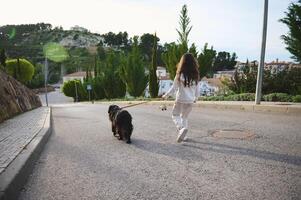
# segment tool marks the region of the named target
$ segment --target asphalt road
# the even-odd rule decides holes
[[[301,116],[279,114],[255,113],[225,110],[194,108],[189,118],[190,126],[188,134],[189,140],[180,144],[176,143],[176,131],[170,116],[171,108],[164,112],[160,111],[157,106],[144,105],[128,108],[133,117],[134,129],[132,140],[132,144],[129,145],[114,138],[111,133],[107,113],[108,105],[94,104],[69,104],[53,106],[53,116],[54,130],[27,184],[20,195],[20,200],[29,199],[34,200],[51,199],[163,199],[264,199],[301,199]],[[253,132],[258,136],[247,140],[225,139],[212,137],[210,133],[218,129],[238,129]]]
[[[47,93],[48,100],[48,104],[51,105],[67,103],[69,103],[73,102],[73,98],[65,96],[61,91],[61,89],[56,88],[55,91],[54,91]],[[46,100],[45,93],[41,94],[39,94],[40,99],[43,105],[46,105]]]

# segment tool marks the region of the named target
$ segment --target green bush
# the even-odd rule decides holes
[[[301,95],[295,95],[297,96],[293,96],[292,99],[293,102],[301,102]]]
[[[11,59],[6,61],[6,70],[8,74],[12,76],[19,81],[23,83],[25,83],[31,80],[34,74],[34,67],[30,62],[25,59]]]
[[[102,79],[99,77],[95,77],[97,78],[93,79],[92,84],[92,89],[94,96],[95,99],[102,99],[106,98],[106,97],[103,85]]]
[[[30,81],[26,83],[26,86],[33,89],[38,88],[40,88],[44,86],[44,79],[45,73],[44,75],[42,68],[43,70],[43,65],[39,64],[36,64],[35,66],[35,70],[32,80],[30,80]]]
[[[87,94],[88,93],[87,86],[88,85],[90,84],[92,86],[91,95],[91,99],[98,100],[107,98],[106,97],[106,95],[104,89],[103,83],[103,79],[100,77],[95,77],[97,78],[92,78],[88,81],[85,81],[83,84],[84,89],[87,90]]]
[[[263,98],[265,101],[278,102],[291,102],[292,100],[292,96],[285,93],[270,93],[272,94],[264,95]]]
[[[76,90],[77,88],[78,101],[80,101],[87,100],[88,96],[87,92],[84,87],[80,80],[71,80],[66,82],[65,82],[62,88],[62,92],[67,96],[69,97],[73,97],[74,101],[76,101]]]

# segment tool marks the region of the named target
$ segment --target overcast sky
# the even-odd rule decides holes
[[[0,25],[15,24],[36,23],[41,22],[50,23],[55,26],[63,26],[64,29],[68,29],[74,25],[78,25],[86,28],[93,32],[101,33],[127,31],[130,36],[157,32],[157,36],[161,39],[160,43],[176,41],[178,37],[177,33],[175,29],[178,27],[179,15],[182,5],[187,3],[188,9],[188,13],[193,27],[189,37],[190,42],[194,42],[200,51],[206,41],[218,51],[223,51],[236,52],[239,60],[244,61],[248,58],[250,60],[259,59],[262,33],[263,11],[264,0],[192,0],[188,1],[180,0],[72,0],[6,0],[1,2],[1,14]],[[289,61],[291,56],[280,38],[281,35],[285,34],[289,31],[286,26],[278,21],[284,17],[284,13],[290,3],[295,2],[294,0],[269,0],[269,14],[266,56],[266,61],[271,61],[276,59]]]

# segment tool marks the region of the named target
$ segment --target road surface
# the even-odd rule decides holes
[[[66,96],[62,93],[60,88],[56,88],[55,91],[54,91],[47,93],[48,100],[48,104],[51,105],[67,103],[69,103],[73,102],[73,98],[69,97]],[[41,94],[39,94],[40,99],[43,105],[46,105],[46,100],[45,93]]]
[[[300,199],[301,193],[301,124],[300,116],[283,114],[256,113],[225,110],[194,108],[189,119],[188,141],[180,144],[176,143],[176,131],[170,116],[171,108],[163,112],[159,110],[158,106],[144,105],[128,108],[133,117],[134,129],[132,140],[132,144],[129,145],[114,138],[111,133],[107,113],[108,105],[98,104],[59,104],[53,106],[53,118],[54,130],[28,182],[20,196],[20,200],[61,199],[160,199],[164,200],[169,199],[262,199]],[[243,140],[237,139],[226,139],[212,137],[212,132],[220,129],[243,130],[257,134],[255,138]]]

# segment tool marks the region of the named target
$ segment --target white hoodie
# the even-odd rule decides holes
[[[176,92],[176,100],[174,101],[181,103],[191,103],[195,102],[198,98],[200,94],[199,93],[200,90],[199,85],[194,82],[193,83],[192,85],[184,87],[184,76],[182,75],[181,74],[180,81],[178,79],[178,75],[176,75],[174,79],[172,87],[171,87],[167,93],[162,96],[165,97],[169,97],[171,94]]]

